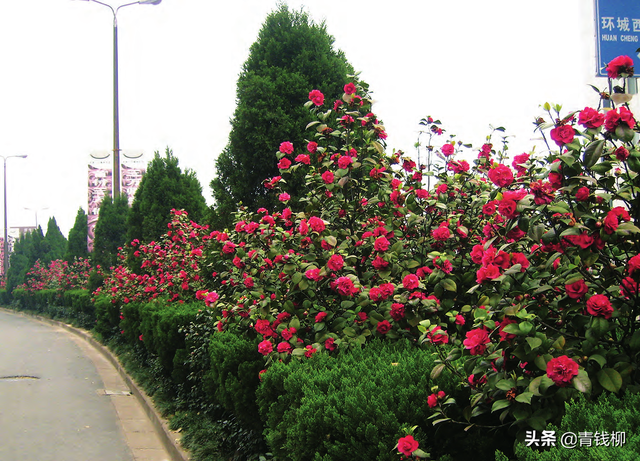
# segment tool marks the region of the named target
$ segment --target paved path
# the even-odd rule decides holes
[[[33,319],[0,310],[0,461],[167,461],[171,458],[164,449],[141,405],[108,360],[84,340],[62,328],[49,325]]]

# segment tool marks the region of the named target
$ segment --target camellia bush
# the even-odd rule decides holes
[[[284,140],[278,152],[280,175],[264,182],[279,195],[282,209],[240,213],[235,228],[211,249],[228,264],[219,274],[221,299],[215,306],[219,329],[260,337],[258,349],[268,363],[363,345],[369,337],[404,338],[442,350],[439,345],[450,344],[431,373],[434,379],[446,368],[457,375],[464,390],[449,399],[434,393],[434,424],[449,423],[511,428],[522,438],[525,430],[540,430],[563,414],[564,403],[580,393],[593,397],[603,392],[637,391],[637,355],[640,348],[637,301],[640,264],[638,253],[638,178],[640,154],[634,143],[637,128],[634,117],[624,104],[603,112],[599,105],[564,115],[560,106],[545,105],[548,116],[535,121],[549,148],[542,157],[524,153],[507,162],[505,151],[496,150],[489,139],[477,150],[446,140],[429,148],[442,159],[434,190],[423,189],[425,172],[401,152],[386,153],[384,126],[378,121],[365,88],[349,82],[342,99],[326,105],[321,93],[312,90],[308,104],[313,116],[307,146],[295,146]],[[287,207],[286,176],[297,169],[305,170],[308,190],[301,210]],[[427,119],[433,142],[443,131],[439,122]],[[471,151],[476,158],[470,163],[464,159]],[[613,78],[629,76],[620,70]],[[408,455],[423,455],[413,449]]]
[[[91,268],[90,262],[86,259],[82,258],[77,258],[70,263],[63,260],[52,260],[48,266],[43,266],[38,259],[30,271],[25,275],[26,283],[15,288],[30,292],[34,292],[42,290],[54,290],[60,292],[76,289],[86,288]]]

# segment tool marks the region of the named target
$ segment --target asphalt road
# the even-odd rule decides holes
[[[133,458],[117,419],[116,410],[107,396],[98,392],[104,385],[94,365],[63,329],[50,326],[32,319],[0,311],[0,461],[131,461]]]

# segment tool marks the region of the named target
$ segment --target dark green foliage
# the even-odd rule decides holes
[[[237,84],[237,106],[232,121],[228,144],[216,161],[217,177],[210,183],[216,204],[211,218],[216,228],[228,227],[240,201],[251,211],[264,207],[271,210],[277,201],[275,194],[268,194],[263,181],[279,174],[275,152],[283,141],[293,142],[297,153],[306,153],[304,129],[308,121],[308,111],[303,106],[311,89],[317,89],[325,94],[325,107],[332,106],[334,100],[341,98],[348,74],[353,74],[353,69],[342,52],[333,49],[334,38],[328,34],[324,23],[314,24],[303,11],[290,11],[286,5],[282,5],[267,17],[244,65]],[[301,175],[289,180],[288,192],[295,198],[302,195],[303,179]]]
[[[91,257],[92,263],[106,269],[118,265],[117,258],[118,248],[123,246],[126,241],[126,228],[127,216],[129,212],[129,207],[126,195],[122,194],[114,200],[109,196],[105,196],[100,207],[98,220],[96,224],[95,231],[94,247]]]
[[[8,290],[4,289],[0,289],[0,305],[3,306],[8,306],[11,302],[11,298],[12,300],[11,294]]]
[[[94,303],[93,305],[91,292],[84,289],[76,289],[63,292],[62,304],[67,307],[73,323],[81,328],[91,329],[95,326],[96,320]]]
[[[88,236],[88,220],[85,211],[81,208],[79,208],[74,224],[69,233],[68,246],[64,258],[66,261],[71,262],[76,258],[88,258],[89,255],[88,250],[88,244],[87,240]]]
[[[589,402],[581,393],[578,399],[566,403],[566,411],[559,428],[550,424],[545,430],[555,431],[557,442],[555,447],[542,451],[519,443],[515,450],[518,461],[601,461],[605,460],[618,461],[637,461],[640,451],[640,435],[637,430],[640,425],[640,394],[627,393],[620,398],[612,394],[603,394],[594,402]],[[560,445],[560,435],[570,431],[577,435],[582,432],[596,433],[596,431],[609,433],[616,432],[625,432],[626,443],[621,446],[597,446],[594,441],[591,447],[581,446],[572,449],[564,448]]]
[[[183,173],[178,164],[178,158],[174,156],[171,150],[167,148],[163,158],[157,151],[149,164],[140,184],[136,191],[127,223],[127,242],[137,239],[147,243],[158,239],[167,232],[167,225],[171,220],[171,209],[187,210],[191,221],[202,222],[207,209],[201,186],[194,172],[189,169]]]
[[[435,383],[428,377],[433,365],[434,357],[431,351],[422,350],[406,342],[391,344],[380,341],[373,341],[364,348],[345,352],[336,357],[318,353],[309,359],[288,363],[275,363],[263,374],[262,383],[256,392],[261,417],[265,425],[264,433],[268,444],[280,460],[397,460],[397,455],[392,449],[399,437],[405,435],[404,430],[416,424],[428,425],[427,419],[431,413],[426,401],[436,383],[443,389],[453,388],[453,380],[446,372]]]
[[[41,227],[26,233],[18,239],[15,243],[13,251],[10,256],[10,266],[7,272],[7,280],[6,287],[10,293],[16,287],[24,283],[27,274],[34,265],[37,260],[42,258],[46,252],[46,246],[44,243],[44,237]]]
[[[51,217],[48,222],[47,231],[43,243],[43,251],[44,253],[40,259],[41,265],[44,267],[48,267],[51,261],[62,259],[66,252],[68,244],[67,240],[60,230],[56,222],[55,218]]]
[[[99,295],[95,297],[94,305],[95,309],[96,321],[95,331],[106,341],[120,333],[120,309],[118,305],[111,302],[110,297],[103,295]]]
[[[264,366],[264,359],[258,351],[258,339],[245,339],[233,333],[223,333],[212,334],[209,347],[210,361],[211,366],[210,371],[204,378],[205,390],[212,395],[219,404],[234,414],[246,425],[258,431],[262,430],[259,418],[256,417],[258,413],[255,395],[255,391],[259,383],[259,372]]]

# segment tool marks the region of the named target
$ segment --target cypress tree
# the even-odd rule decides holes
[[[126,227],[127,217],[129,210],[128,200],[125,194],[121,194],[114,201],[109,195],[105,196],[101,204],[95,229],[94,247],[91,257],[93,265],[100,265],[103,269],[108,269],[117,265],[118,261],[117,257],[118,249],[124,245],[126,241]]]
[[[73,227],[70,231],[68,241],[67,250],[64,257],[66,261],[71,262],[77,258],[88,258],[88,244],[87,240],[88,236],[88,219],[86,214],[82,207],[80,207],[77,214]]]
[[[250,48],[250,54],[243,67],[237,83],[237,106],[231,123],[232,127],[227,145],[216,161],[216,176],[210,184],[215,202],[210,219],[216,228],[229,226],[239,203],[253,211],[260,207],[272,210],[277,202],[276,194],[268,194],[263,183],[265,179],[278,175],[276,152],[282,141],[292,142],[298,153],[306,152],[304,130],[309,118],[308,110],[303,107],[313,89],[321,91],[325,96],[327,109],[343,94],[343,88],[353,70],[342,52],[333,49],[334,38],[328,34],[324,23],[316,24],[302,11],[290,11],[286,5],[281,5],[266,18],[257,40]],[[288,190],[294,200],[301,195],[303,180],[301,175],[288,183]]]
[[[167,232],[167,225],[171,220],[171,209],[183,209],[187,211],[191,220],[201,223],[204,219],[207,208],[205,200],[202,194],[202,188],[194,172],[190,170],[183,172],[179,166],[178,158],[174,156],[172,151],[167,148],[163,158],[157,151],[149,164],[139,186],[136,191],[127,222],[127,241],[130,242],[135,239],[145,242],[157,240]]]
[[[47,229],[43,242],[43,254],[40,261],[42,266],[47,267],[51,261],[61,259],[63,258],[67,248],[68,242],[60,230],[54,217],[51,217],[48,222]]]

